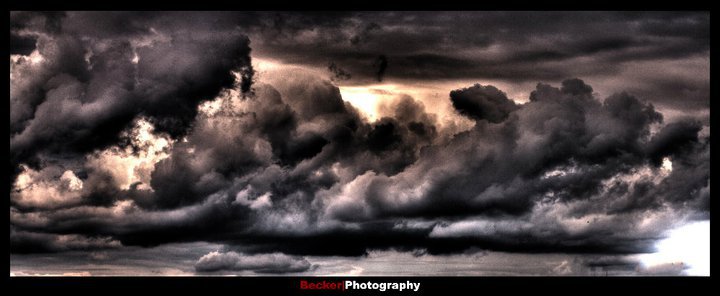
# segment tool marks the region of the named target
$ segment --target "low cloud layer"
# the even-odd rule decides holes
[[[538,84],[522,104],[511,99],[499,87],[478,83],[442,95],[453,107],[453,115],[471,120],[471,126],[463,131],[440,126],[438,116],[417,99],[400,93],[384,105],[388,115],[369,122],[356,107],[344,100],[334,82],[296,68],[255,75],[251,63],[247,24],[230,16],[187,18],[181,13],[139,15],[129,23],[123,14],[107,14],[101,26],[83,26],[103,16],[92,13],[44,14],[12,13],[11,34],[37,40],[33,51],[21,42],[11,56],[10,206],[11,254],[23,254],[149,248],[175,243],[211,242],[227,247],[193,258],[195,272],[299,273],[317,269],[305,256],[360,256],[379,250],[425,254],[466,254],[474,250],[520,253],[604,254],[612,257],[580,265],[631,268],[637,263],[613,261],[619,256],[650,252],[668,229],[693,221],[710,219],[709,127],[695,118],[667,117],[651,101],[621,88],[602,98],[584,80],[571,77]],[[379,81],[390,74],[399,62],[388,53],[375,74]],[[347,44],[362,46],[383,28],[367,27]],[[573,267],[570,262],[554,267],[559,275]],[[340,62],[330,69],[339,77],[343,66]],[[352,68],[347,77],[357,77]]]
[[[200,258],[195,265],[196,271],[201,272],[236,271],[252,271],[256,273],[269,273],[273,274],[280,273],[290,273],[303,272],[311,269],[312,265],[306,260],[302,258],[289,256],[279,253],[250,255],[250,256],[233,252],[221,253],[216,251],[207,254]]]

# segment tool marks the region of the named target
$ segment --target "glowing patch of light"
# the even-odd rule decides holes
[[[283,65],[281,63],[271,59],[257,57],[253,57],[252,64],[253,68],[258,72],[276,71],[282,68]]]
[[[198,106],[198,111],[203,114],[210,117],[214,116],[219,112],[221,111],[221,106],[222,108],[223,103],[222,99],[216,99],[211,101],[207,101],[203,103]]]
[[[122,137],[130,139],[137,151],[133,152],[133,148],[128,146],[124,148],[116,147],[111,147],[107,149],[88,156],[88,166],[105,171],[110,174],[121,189],[130,189],[133,184],[139,183],[137,188],[142,189],[153,190],[149,186],[152,173],[156,164],[169,156],[169,150],[172,149],[173,143],[169,136],[155,133],[153,124],[143,118],[135,121],[133,129],[122,134]]]
[[[579,170],[577,166],[569,166],[567,167],[559,168],[551,171],[547,171],[541,178],[544,179],[556,177],[563,177],[563,176],[575,174],[579,172]]]
[[[639,256],[642,263],[646,268],[650,268],[667,264],[682,264],[687,266],[683,273],[694,276],[710,276],[710,221],[702,221],[685,225],[676,229],[672,230],[667,238],[659,242],[656,246],[658,252]]]
[[[22,171],[18,176],[13,186],[13,190],[10,195],[10,198],[21,205],[40,207],[50,207],[75,203],[81,199],[81,191],[83,187],[83,181],[76,176],[72,171],[66,170],[59,178],[48,180],[43,179],[43,170],[37,171],[24,165],[20,165]]]
[[[37,64],[43,62],[44,60],[43,56],[36,50],[29,55],[29,60],[30,60],[32,64]]]
[[[667,173],[672,172],[673,167],[672,166],[672,162],[668,157],[664,157],[663,160],[661,168],[663,171]]]
[[[73,191],[77,191],[82,190],[83,186],[83,181],[76,176],[71,170],[66,170],[61,176],[60,180],[64,183],[68,190]]]
[[[357,276],[361,275],[364,270],[364,268],[357,266],[351,265],[352,269],[345,275],[350,276]]]
[[[339,87],[343,100],[350,102],[355,107],[372,122],[378,119],[378,105],[380,101],[380,95],[372,92],[370,88],[364,87]]]

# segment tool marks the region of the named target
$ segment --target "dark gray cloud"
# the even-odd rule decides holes
[[[202,19],[184,22],[171,14],[142,14],[131,17],[125,13],[110,13],[102,15],[90,13],[35,15],[28,13],[16,13],[12,15],[13,32],[36,38],[37,50],[43,61],[20,58],[12,63],[11,74],[17,78],[11,80],[11,132],[10,136],[11,172],[20,163],[37,163],[38,153],[57,154],[85,153],[117,143],[119,132],[128,127],[132,120],[141,115],[148,117],[159,130],[178,138],[185,133],[197,113],[196,108],[200,102],[215,97],[222,88],[231,86],[235,79],[230,70],[240,71],[242,78],[241,89],[247,92],[252,78],[249,42],[246,36],[230,27],[219,27]]]
[[[123,246],[120,242],[110,237],[91,237],[73,234],[62,235],[43,233],[38,233],[22,231],[15,231],[11,228],[11,234],[10,238],[14,253],[20,254],[27,253],[32,253],[61,252],[77,250],[87,251],[109,249],[116,249]]]
[[[621,92],[608,98],[602,103],[591,95],[591,87],[578,80],[565,80],[562,89],[540,83],[527,104],[517,106],[498,123],[479,121],[476,126],[444,142],[437,142],[433,117],[424,113],[422,105],[408,96],[396,103],[396,115],[370,123],[361,120],[351,106],[342,103],[333,85],[310,77],[295,81],[288,81],[278,90],[266,84],[258,84],[252,97],[227,92],[216,101],[217,110],[204,105],[185,141],[177,142],[168,157],[156,163],[148,189],[115,189],[114,199],[103,207],[76,208],[57,211],[19,212],[12,221],[16,227],[30,231],[110,236],[127,245],[149,246],[171,242],[212,241],[236,245],[239,252],[332,255],[362,255],[369,249],[425,249],[432,254],[460,252],[472,247],[521,252],[635,253],[649,251],[664,229],[659,226],[636,230],[634,221],[645,219],[647,211],[659,211],[659,204],[671,203],[675,211],[658,218],[658,226],[681,218],[683,212],[709,211],[703,189],[708,186],[709,170],[696,163],[683,164],[680,159],[702,157],[709,146],[696,135],[680,142],[689,149],[655,149],[679,123],[672,123],[651,138],[649,126],[663,119],[651,106]],[[654,160],[658,158],[673,158],[673,171],[659,181],[650,176],[661,169]],[[582,227],[568,225],[580,217],[607,215],[601,222],[589,217]],[[397,222],[418,220],[427,222],[413,228]],[[314,100],[327,109],[314,109],[305,104]],[[631,176],[651,171],[636,181]],[[307,144],[314,136],[321,140],[315,144]],[[476,88],[501,93],[493,87]],[[671,189],[680,181],[682,189]],[[295,149],[313,151],[299,153]]]
[[[376,59],[375,64],[377,68],[377,80],[378,82],[382,82],[386,70],[388,65],[388,59],[385,55],[381,55]]]
[[[622,87],[601,97],[593,86],[575,77],[573,69],[598,73],[626,62],[702,55],[707,53],[701,28],[706,22],[703,14],[527,14],[522,22],[510,22],[506,14],[395,13],[319,14],[250,13],[243,19],[232,13],[71,13],[56,15],[12,13],[10,34],[37,40],[34,50],[18,41],[18,55],[11,56],[11,254],[25,254],[151,247],[173,243],[213,242],[227,247],[191,259],[196,272],[276,273],[313,271],[313,265],[302,256],[360,256],[377,249],[420,254],[464,254],[478,249],[523,253],[611,254],[610,259],[558,265],[559,273],[579,266],[629,270],[634,263],[614,261],[620,255],[650,252],[667,229],[688,221],[709,218],[709,133],[702,120],[666,115],[654,102]],[[462,131],[443,128],[434,112],[418,99],[400,93],[384,104],[384,116],[368,122],[354,106],[342,98],[340,87],[307,71],[289,67],[257,76],[250,62],[250,38],[262,35],[260,50],[277,49],[276,59],[295,64],[294,55],[305,54],[305,67],[322,60],[336,81],[423,77],[419,80],[489,77],[462,71],[470,65],[486,74],[502,68],[509,81],[540,81],[522,104],[508,98],[505,91],[489,84],[473,84],[441,96],[460,114],[476,122]],[[670,36],[699,47],[669,56],[661,42]],[[476,32],[483,26],[508,33],[499,37]],[[655,24],[659,16],[677,19],[677,26]],[[474,57],[475,50],[497,57]],[[452,75],[442,74],[445,68],[460,72]]]
[[[569,77],[610,80],[620,75],[628,78],[619,88],[606,90],[610,92],[626,89],[658,104],[689,110],[696,110],[708,107],[709,67],[684,62],[709,58],[709,14],[700,12],[655,12],[633,13],[589,12],[360,12],[332,15],[273,13],[257,13],[258,22],[247,23],[251,36],[256,36],[255,48],[259,54],[288,63],[324,67],[330,59],[354,76],[344,83],[360,85],[374,81],[474,79],[481,80],[503,80],[515,83],[559,81]],[[377,59],[381,55],[393,65],[385,72]],[[674,71],[633,70],[643,68],[663,69],[671,62]],[[266,35],[278,26],[284,28],[270,38]],[[274,22],[261,21],[273,18]]]
[[[450,98],[454,107],[462,114],[476,120],[486,120],[493,123],[498,123],[506,119],[510,113],[517,108],[514,102],[507,98],[506,94],[492,86],[484,86],[477,84],[472,87],[460,90],[455,90],[450,93]]]
[[[352,76],[352,75],[341,68],[334,63],[330,63],[330,64],[327,69],[331,74],[331,81],[336,81],[349,80]]]

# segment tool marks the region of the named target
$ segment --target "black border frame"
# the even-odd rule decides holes
[[[632,293],[653,294],[681,294],[711,291],[712,274],[708,277],[483,277],[381,277],[371,276],[349,277],[286,276],[272,277],[101,277],[78,278],[72,277],[9,277],[9,256],[6,276],[3,287],[12,294],[19,293],[69,293],[87,295],[107,292],[116,293],[205,294],[209,293],[248,294],[270,293],[274,295],[298,294],[303,295],[318,295],[355,293],[364,295],[393,294],[398,292],[357,291],[300,290],[300,280],[317,281],[325,280],[329,281],[352,280],[382,282],[421,282],[420,292],[399,292],[411,295],[461,294],[476,295],[512,295],[526,292],[557,295],[575,295],[587,293],[620,294]],[[129,0],[118,2],[79,0],[45,2],[36,0],[10,0],[6,24],[9,24],[9,12],[15,10],[285,10],[307,11],[312,10],[517,10],[619,10],[695,10],[708,11],[711,16],[711,38],[715,27],[711,5],[708,1],[682,1],[683,8],[677,7],[678,2],[626,3],[618,1],[599,1],[586,3],[596,7],[579,7],[583,3],[505,2],[490,3],[449,0],[437,2],[355,0],[331,3],[297,1],[286,3],[276,3],[272,1],[255,1],[251,3],[238,1],[160,2]],[[711,98],[716,85],[712,72],[718,62],[711,60]],[[9,179],[6,175],[3,179],[9,191]],[[710,117],[711,128],[717,125]],[[4,212],[7,217],[5,221],[9,221],[9,212]],[[9,255],[9,227],[7,245]],[[711,57],[714,52],[711,39]],[[711,139],[711,148],[717,144]],[[2,124],[10,124],[6,119]],[[711,114],[714,108],[710,103]]]

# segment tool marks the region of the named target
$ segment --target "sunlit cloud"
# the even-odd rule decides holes
[[[678,266],[685,274],[693,276],[710,276],[710,221],[701,221],[688,224],[674,229],[668,232],[668,237],[662,240],[656,244],[657,252],[648,254],[638,256],[646,269],[650,269],[668,264]]]
[[[133,128],[125,133],[123,136],[130,140],[131,146],[123,148],[117,147],[112,147],[89,156],[87,160],[88,166],[109,173],[121,189],[129,189],[133,185],[137,185],[139,189],[147,189],[151,190],[150,183],[150,178],[156,164],[169,156],[168,152],[172,147],[173,141],[167,135],[155,134],[153,124],[143,118],[135,121]]]

